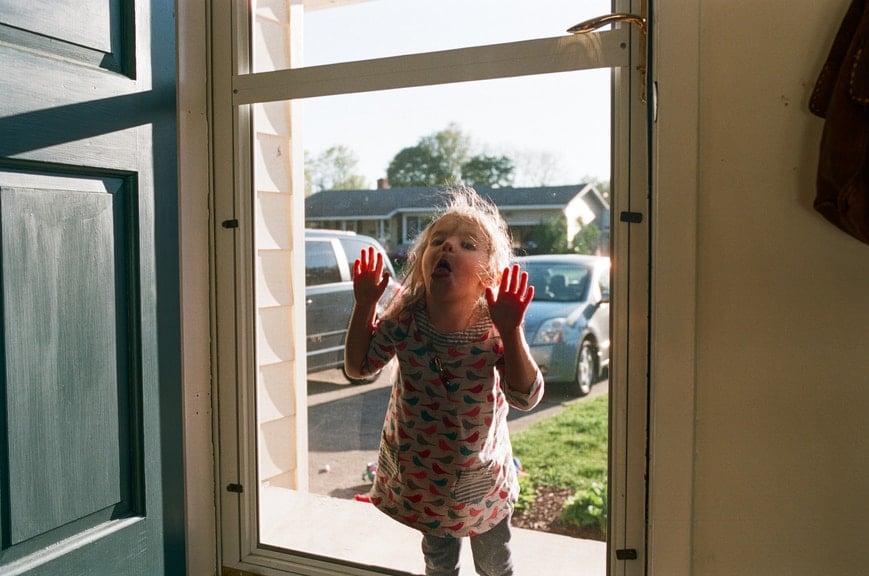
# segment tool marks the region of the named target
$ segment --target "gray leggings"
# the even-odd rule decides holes
[[[471,548],[476,570],[480,576],[514,576],[510,547],[510,517],[507,517],[495,527],[484,533],[470,537]],[[423,535],[422,550],[425,558],[426,576],[459,576],[461,538],[441,537]]]

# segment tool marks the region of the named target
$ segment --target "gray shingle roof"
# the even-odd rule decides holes
[[[369,190],[328,190],[315,193],[305,199],[306,220],[354,218],[387,218],[399,212],[425,212],[434,210],[441,205],[443,200],[439,193],[444,188],[432,187],[414,187],[410,188],[392,188]],[[577,185],[527,188],[492,188],[480,186],[474,188],[483,196],[487,197],[500,209],[517,209],[550,206],[565,206],[585,188],[586,184]]]

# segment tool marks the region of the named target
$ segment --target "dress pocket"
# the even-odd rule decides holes
[[[470,470],[459,470],[454,489],[451,495],[456,502],[466,504],[472,504],[480,501],[488,494],[492,491],[495,485],[495,477],[494,466],[491,466],[482,468]]]
[[[398,451],[394,448],[382,437],[380,442],[380,446],[378,458],[378,471],[390,479],[395,479],[398,474]]]

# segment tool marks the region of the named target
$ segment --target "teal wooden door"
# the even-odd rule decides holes
[[[40,1],[0,0],[0,320],[0,573],[36,575],[141,575],[180,574],[184,573],[180,441],[180,383],[178,365],[178,281],[175,95],[174,2],[166,0],[86,0]]]

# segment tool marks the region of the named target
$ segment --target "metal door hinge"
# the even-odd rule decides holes
[[[630,223],[641,223],[643,220],[643,214],[639,212],[624,211],[620,213],[620,221]]]
[[[229,492],[238,493],[243,493],[243,487],[241,484],[231,483],[226,486],[226,490]]]
[[[231,229],[239,227],[238,226],[238,220],[236,219],[230,219],[222,222],[222,227],[227,229]]]
[[[639,557],[636,549],[620,549],[616,551],[616,556],[617,560],[635,560]]]

